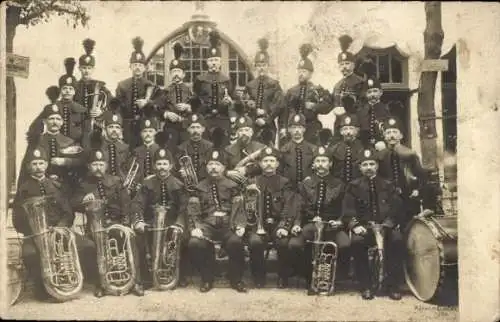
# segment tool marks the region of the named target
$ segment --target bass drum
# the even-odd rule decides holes
[[[407,251],[407,255],[404,265],[404,270],[406,282],[413,294],[421,301],[452,305],[456,305],[458,301],[457,229],[457,216],[451,216],[437,217],[430,213],[430,216],[417,216],[408,224],[405,236],[405,242]]]
[[[24,277],[25,273],[23,264],[22,259],[22,239],[17,237],[10,237],[10,235],[7,239],[7,243],[8,257],[7,261],[8,273],[8,286],[7,291],[8,303],[13,306],[18,300],[24,288]]]

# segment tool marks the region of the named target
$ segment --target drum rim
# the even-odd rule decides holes
[[[403,266],[405,277],[406,283],[412,292],[415,297],[421,301],[428,302],[433,300],[437,294],[439,289],[442,284],[444,279],[441,273],[439,274],[439,278],[437,282],[436,287],[434,291],[431,296],[427,297],[422,296],[416,289],[409,276],[408,268],[408,259],[406,256],[403,262]],[[413,218],[407,226],[405,230],[405,246],[407,245],[408,235],[409,232],[414,223],[418,222],[423,224],[432,232],[433,230],[430,226],[432,222],[424,218]],[[442,241],[435,235],[437,247],[439,251],[440,265],[439,265],[442,270],[442,261],[444,258],[444,249]]]

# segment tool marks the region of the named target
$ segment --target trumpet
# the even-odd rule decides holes
[[[93,96],[92,105],[90,111],[93,114],[101,115],[103,112],[108,100],[108,96],[104,90],[102,89],[104,84],[102,82],[96,81],[93,93],[86,95],[89,96]],[[96,122],[96,118],[95,117],[91,117],[91,130],[93,130],[95,126]]]
[[[126,188],[130,195],[132,192],[134,187],[135,181],[139,168],[139,164],[137,161],[136,157],[134,157],[131,162],[131,164],[128,171],[126,176],[123,182],[123,187]]]
[[[197,186],[198,182],[197,174],[192,161],[191,157],[186,153],[184,156],[180,157],[179,161],[181,169],[185,170],[181,173],[185,185],[187,190],[189,191],[193,191],[195,186]]]
[[[245,189],[244,202],[245,213],[247,214],[247,221],[250,225],[255,224],[257,225],[257,235],[265,235],[266,233],[263,224],[263,214],[264,208],[262,194],[261,190],[257,186],[256,184],[251,184]]]

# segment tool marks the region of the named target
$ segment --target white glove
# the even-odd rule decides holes
[[[89,113],[91,118],[96,118],[103,114],[102,109],[100,113],[97,109],[90,109]]]
[[[342,222],[340,221],[334,220],[330,220],[329,223],[330,227],[335,228],[337,228],[341,226],[342,224]]]
[[[164,118],[170,120],[172,122],[179,122],[181,119],[181,117],[175,113],[168,111],[167,110],[164,114]]]
[[[184,231],[183,228],[181,226],[177,225],[173,225],[174,228],[180,231],[181,235]]]
[[[411,192],[410,197],[411,198],[417,198],[419,195],[419,191],[416,189],[415,189]]]
[[[240,182],[244,180],[245,176],[240,173],[239,171],[235,170],[229,170],[228,172],[227,170],[226,176],[231,179],[235,181]]]
[[[140,221],[141,222],[136,223],[134,227],[134,231],[135,230],[140,233],[144,233],[146,225],[145,223]]]
[[[86,194],[83,198],[83,202],[94,200],[96,199],[94,194],[93,193],[90,193]]]
[[[333,113],[337,116],[338,116],[342,115],[346,113],[345,108],[341,106],[340,106],[333,108]]]
[[[365,227],[361,226],[357,226],[352,229],[353,233],[357,235],[362,235],[366,234],[367,231]]]
[[[203,233],[201,229],[197,228],[196,228],[191,231],[191,236],[197,238],[201,238],[203,237]]]
[[[302,231],[300,230],[302,230],[300,226],[296,225],[294,226],[293,226],[291,230],[292,234],[297,235]]]
[[[264,126],[266,124],[264,119],[262,118],[257,118],[256,120],[256,124],[259,126]]]
[[[238,237],[242,237],[243,236],[245,232],[245,228],[243,227],[237,227],[235,231],[235,232]]]
[[[256,106],[256,102],[253,100],[249,100],[247,101],[247,105],[250,109],[254,109]]]
[[[257,114],[257,116],[262,116],[266,114],[265,110],[261,108],[258,108],[256,112]]]
[[[190,111],[191,107],[189,104],[185,103],[180,103],[176,104],[176,106],[177,110],[182,111]]]
[[[319,216],[315,216],[312,220],[314,222],[321,222],[322,220],[323,219]]]
[[[140,108],[143,108],[147,103],[148,101],[145,99],[138,99],[135,101],[136,105]]]
[[[280,132],[280,137],[285,137],[287,134],[287,129],[281,129]]]
[[[379,141],[375,143],[375,148],[377,151],[381,151],[385,149],[386,149],[386,145],[385,142],[381,141]]]
[[[65,163],[65,158],[59,157],[53,157],[55,158],[51,158],[50,163],[53,165],[59,166],[63,166]]]
[[[284,237],[288,236],[288,231],[282,228],[281,228],[277,230],[276,234],[278,238]]]
[[[316,103],[310,102],[311,101],[306,101],[305,104],[305,108],[311,110],[312,110]]]

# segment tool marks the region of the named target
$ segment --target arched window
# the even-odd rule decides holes
[[[381,49],[377,48],[363,47],[358,54],[359,57],[363,57],[369,55],[375,57],[377,68],[377,76],[385,88],[394,88],[405,89],[408,85],[408,59],[398,50],[396,46],[391,47]]]

